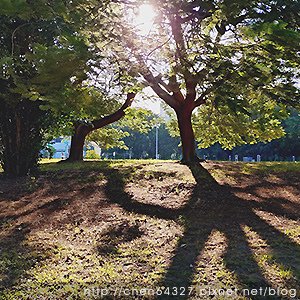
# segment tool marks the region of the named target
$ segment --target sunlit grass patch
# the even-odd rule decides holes
[[[292,238],[296,238],[300,239],[300,226],[296,226],[295,228],[289,228],[284,230],[284,233],[288,236]]]
[[[257,163],[241,163],[242,168],[242,172],[245,174],[266,173],[277,172],[275,173],[296,172],[300,172],[300,163],[298,162],[261,162]]]
[[[39,231],[26,241],[28,247],[36,247],[43,240],[43,247],[38,250],[46,254],[42,260],[27,269],[20,283],[12,288],[4,290],[5,299],[26,299],[30,296],[36,299],[44,295],[51,295],[57,299],[65,298],[73,295],[77,299],[85,299],[83,292],[85,287],[98,286],[118,287],[123,286],[129,287],[156,286],[163,277],[167,266],[166,253],[170,253],[176,245],[176,235],[174,235],[174,226],[179,233],[181,229],[172,221],[161,221],[140,217],[134,214],[129,214],[122,217],[118,216],[113,223],[107,225],[103,223],[98,226],[86,227],[67,224],[64,229],[53,231]],[[22,270],[27,257],[23,257],[22,264],[9,265],[11,267]],[[173,227],[173,231],[168,234],[165,230]]]
[[[285,244],[285,240],[278,239],[278,249],[282,248],[281,251],[274,251],[275,244],[269,242],[265,240],[260,237],[259,233],[255,232],[251,227],[245,226],[244,231],[251,247],[253,250],[253,256],[262,272],[267,279],[275,285],[282,286],[288,286],[291,288],[297,284],[298,271],[296,270],[293,271],[290,266],[290,259],[289,257],[294,250],[287,248],[290,247],[290,244]],[[295,254],[299,256],[294,258],[294,260],[300,260],[299,254]],[[283,251],[286,251],[287,257],[283,257]],[[295,269],[299,266],[294,265]]]

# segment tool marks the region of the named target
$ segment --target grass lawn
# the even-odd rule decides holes
[[[211,299],[292,299],[296,289],[300,294],[300,163],[251,163],[209,162],[190,167],[171,161],[115,160],[111,161],[89,161],[73,164],[64,164],[42,161],[40,175],[16,180],[0,179],[0,299]],[[233,293],[227,297],[224,291]]]

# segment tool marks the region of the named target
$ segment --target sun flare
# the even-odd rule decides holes
[[[150,32],[152,27],[153,27],[154,20],[156,16],[156,14],[155,10],[153,6],[149,4],[143,4],[139,7],[138,12],[138,13],[135,20],[136,25],[138,29],[142,34],[146,34]]]

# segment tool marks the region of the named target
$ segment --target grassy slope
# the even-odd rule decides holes
[[[234,163],[205,163],[200,166],[189,168],[175,162],[153,161],[103,161],[74,164],[42,164],[40,176],[14,181],[0,181],[0,299],[36,299],[43,294],[48,299],[52,296],[56,299],[86,299],[83,293],[85,287],[130,287],[134,288],[172,286],[196,286],[216,288],[255,288],[259,287],[300,288],[300,224],[299,220],[300,210],[299,197],[300,163],[264,163],[256,164]],[[188,298],[197,299],[195,289]],[[213,299],[224,299],[220,296]],[[114,299],[121,299],[120,295]],[[137,297],[123,297],[128,299]]]

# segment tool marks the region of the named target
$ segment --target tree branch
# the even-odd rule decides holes
[[[25,23],[18,26],[18,27],[14,29],[14,30],[11,37],[11,55],[13,58],[15,47],[14,39],[17,31],[23,27],[30,24],[31,23]]]
[[[162,82],[162,79],[160,77],[159,81],[145,65],[143,66],[147,68],[147,72],[140,73],[142,74],[142,75],[156,94],[170,106],[173,108],[177,107],[178,105],[174,97],[161,87],[165,85],[165,82],[164,84],[160,83]]]
[[[195,107],[197,107],[205,103],[206,101],[206,96],[207,96],[212,92],[219,88],[225,81],[226,80],[229,78],[232,73],[231,74],[230,72],[221,79],[213,83],[215,84],[209,88],[208,88],[196,99],[194,103],[195,103]]]
[[[197,85],[197,81],[195,76],[190,72],[188,64],[189,65],[190,64],[188,60],[187,55],[185,43],[181,25],[184,20],[179,16],[177,15],[175,16],[171,16],[170,19],[170,23],[172,31],[173,36],[176,44],[178,58],[179,58],[183,72],[184,79],[187,91],[186,100],[189,101],[194,101],[195,97],[196,97],[196,93],[195,89]]]
[[[125,114],[125,109],[131,106],[132,103],[136,94],[134,93],[129,93],[127,96],[127,98],[123,105],[115,112],[109,115],[97,120],[92,121],[91,124],[92,128],[91,131],[101,128],[107,125],[117,121],[121,119]]]
[[[220,80],[213,86],[209,88],[204,92],[196,99],[194,103],[195,103],[195,107],[197,107],[201,105],[206,103],[206,96],[207,96],[213,91],[217,89],[224,81],[224,79]]]

